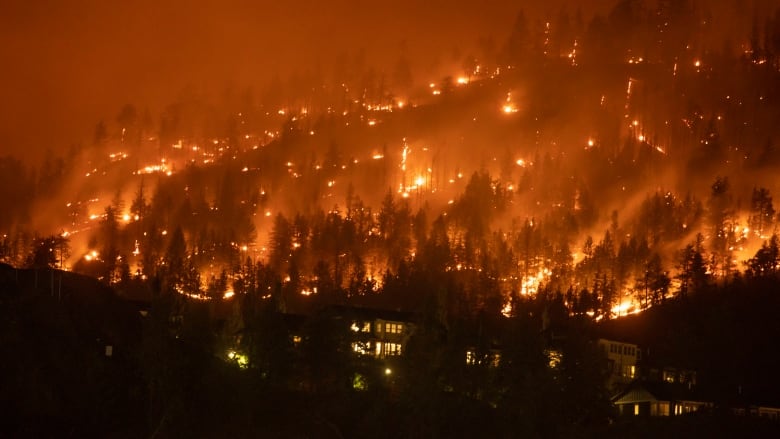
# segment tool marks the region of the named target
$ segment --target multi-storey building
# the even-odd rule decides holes
[[[392,357],[402,355],[403,347],[413,328],[413,316],[406,312],[355,308],[344,309],[346,316],[352,320],[350,328],[354,333],[352,344],[353,351],[359,354],[370,355],[380,358]]]
[[[637,377],[638,364],[641,357],[641,349],[635,344],[606,339],[599,339],[597,344],[601,347],[607,358],[609,375],[607,379],[607,388],[612,391],[617,391],[624,387]]]

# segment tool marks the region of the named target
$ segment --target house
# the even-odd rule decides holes
[[[353,340],[351,344],[353,351],[361,355],[369,355],[379,358],[398,356],[402,354],[404,346],[414,328],[414,314],[406,312],[352,307],[340,307],[338,312],[351,321],[350,328],[353,334]]]
[[[712,403],[702,396],[694,386],[675,382],[635,380],[611,399],[621,415],[636,416],[671,416],[687,414],[703,409],[713,407]]]
[[[607,358],[609,375],[607,379],[607,388],[613,391],[618,391],[637,377],[638,365],[641,355],[641,351],[637,345],[630,343],[601,338],[597,340],[598,345],[605,354]]]
[[[780,420],[780,407],[774,407],[758,405],[752,405],[744,408],[740,407],[733,410],[735,414],[752,417],[758,417],[770,419],[774,421]]]

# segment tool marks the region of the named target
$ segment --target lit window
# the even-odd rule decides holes
[[[399,334],[402,332],[403,326],[402,324],[394,323],[385,323],[385,332],[388,333]]]
[[[469,350],[467,351],[466,352],[466,364],[468,365],[472,365],[476,364],[476,356],[474,351],[470,350]]]
[[[639,404],[634,404],[634,415],[639,415],[640,410],[639,409]]]
[[[370,332],[370,323],[368,322],[353,322],[350,328],[352,331],[357,332],[363,332],[365,333]]]
[[[387,342],[385,343],[384,344],[384,354],[387,356],[396,356],[401,354],[401,345],[398,343],[393,343]]]
[[[370,344],[366,342],[353,342],[352,345],[353,352],[354,352],[361,355],[365,355],[370,353]]]
[[[670,402],[656,402],[651,405],[651,416],[669,416],[670,412]]]

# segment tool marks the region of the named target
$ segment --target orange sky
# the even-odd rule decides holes
[[[202,1],[192,0],[115,2],[79,0],[40,2],[24,0],[0,1],[0,116],[0,152],[27,155],[34,151],[59,150],[79,141],[89,141],[98,119],[112,120],[125,102],[155,112],[170,102],[186,84],[209,90],[222,90],[229,82],[241,88],[251,85],[259,90],[275,72],[282,75],[319,66],[326,72],[334,55],[366,49],[369,64],[391,66],[405,46],[416,70],[424,72],[435,59],[444,62],[456,51],[468,52],[480,37],[492,36],[498,43],[505,38],[520,8],[528,15],[555,16],[565,5],[586,4],[585,16],[594,10],[605,12],[614,1],[579,2],[564,0],[537,2],[459,0],[397,0],[385,2],[350,0],[319,1],[301,0],[293,2],[258,0]]]

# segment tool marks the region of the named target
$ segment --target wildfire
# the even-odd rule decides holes
[[[627,299],[612,307],[611,312],[616,316],[624,316],[632,314],[639,314],[642,310],[638,303],[631,299]]]
[[[511,92],[510,91],[507,95],[506,100],[502,108],[503,113],[507,114],[516,113],[518,110],[516,106],[514,104],[512,100]]]
[[[521,289],[520,293],[523,295],[529,295],[536,294],[539,288],[544,281],[549,278],[552,273],[549,269],[545,268],[540,268],[538,272],[532,275],[526,276],[523,280],[521,284]]]
[[[172,175],[173,171],[169,166],[166,159],[162,159],[160,164],[155,164],[146,166],[143,168],[136,171],[136,174],[147,174],[160,173],[164,174],[168,176]]]

